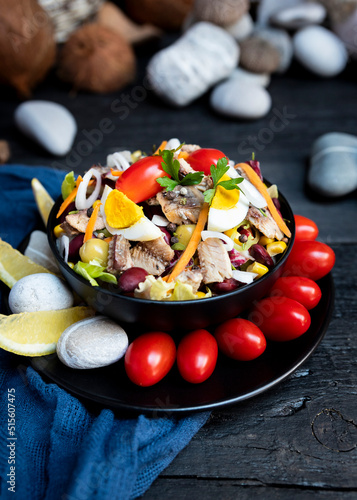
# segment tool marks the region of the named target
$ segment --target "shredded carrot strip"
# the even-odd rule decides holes
[[[93,210],[87,225],[83,241],[84,243],[89,240],[92,239],[94,229],[101,203],[98,203]]]
[[[178,156],[178,159],[181,159],[182,158],[186,160],[188,158],[189,154],[189,153],[185,151],[181,151]]]
[[[76,183],[76,186],[70,194],[63,202],[61,205],[59,210],[55,218],[59,218],[66,209],[75,198],[77,194],[79,185],[82,181],[83,180],[81,176],[78,176]],[[95,181],[91,180],[90,182],[89,180],[88,186],[93,185]]]
[[[270,196],[266,187],[254,170],[247,164],[239,163],[237,167],[241,168],[247,175],[249,180],[258,190],[262,195],[266,201],[269,209],[275,221],[280,229],[287,237],[291,238],[291,233],[289,229],[283,220],[276,208]]]
[[[113,236],[105,238],[104,237],[104,242],[105,240],[108,244],[109,243],[113,240]]]
[[[167,144],[167,141],[162,141],[162,143],[160,145],[156,150],[154,154],[158,154],[159,152],[159,150],[164,150]]]
[[[63,202],[61,205],[56,217],[57,218],[59,218],[66,209],[75,198],[77,194],[78,188],[77,186]]]
[[[114,177],[119,177],[125,172],[123,171],[115,170],[111,168],[111,175],[116,176]]]
[[[167,282],[172,282],[185,268],[194,254],[196,250],[201,239],[201,233],[203,230],[208,218],[209,204],[205,202],[201,211],[198,219],[197,224],[193,232],[190,240],[185,250],[174,268],[171,273],[168,277]]]

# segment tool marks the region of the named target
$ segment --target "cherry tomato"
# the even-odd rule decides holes
[[[258,326],[269,340],[278,341],[287,341],[292,340],[300,336],[306,332],[310,326],[311,322],[311,318],[309,313],[305,307],[295,300],[287,297],[268,297],[256,303],[249,314],[249,319]]]
[[[178,347],[177,354],[177,366],[182,377],[188,382],[197,384],[206,380],[210,377],[214,370],[216,365],[218,354],[218,349],[216,340],[209,332],[203,329],[199,329],[191,332],[182,339]]]
[[[297,276],[290,276],[288,277],[282,277],[277,279],[270,292],[270,296],[285,296],[295,300],[310,310],[317,306],[320,300],[322,295],[320,287],[315,282],[308,278]]]
[[[125,369],[128,376],[133,383],[143,387],[147,387],[155,384],[164,378],[171,369],[175,361],[176,353],[176,346],[171,336],[163,332],[154,331],[146,333],[136,338],[129,346],[125,355]]]
[[[116,182],[115,188],[124,193],[129,198],[136,203],[139,203],[152,197],[162,190],[162,188],[156,179],[168,175],[161,167],[161,163],[164,159],[160,156],[148,156],[137,161],[120,176]]]
[[[211,148],[202,148],[191,153],[186,160],[194,170],[199,171],[203,171],[205,175],[210,175],[210,168],[212,164],[217,165],[218,159],[222,158],[227,156],[219,150]]]
[[[253,323],[247,320],[239,318],[235,318],[226,321],[217,327],[215,334],[219,349],[226,355],[234,359],[242,361],[249,361],[257,358],[266,350],[266,340],[261,330]]]
[[[330,272],[334,265],[335,261],[335,255],[332,249],[327,245],[321,242],[305,240],[307,241],[296,241],[293,246],[284,268],[283,276],[305,276],[315,281],[320,279]]]
[[[295,241],[308,240],[315,240],[318,235],[318,229],[317,225],[313,221],[306,217],[299,215],[294,215],[295,223]]]

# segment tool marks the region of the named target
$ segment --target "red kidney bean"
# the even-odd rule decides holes
[[[214,283],[209,285],[213,292],[217,294],[222,294],[230,292],[235,290],[241,286],[242,284],[238,281],[233,278],[229,278],[222,281],[224,282],[218,283]]]
[[[75,262],[79,260],[79,251],[82,245],[83,245],[84,235],[85,234],[81,233],[73,238],[70,242],[69,245],[69,255],[68,257],[69,261]]]
[[[139,283],[143,282],[148,274],[148,272],[142,268],[137,267],[133,267],[123,272],[123,273],[118,279],[118,285],[121,291],[125,293],[129,293],[134,291],[138,287]]]
[[[280,202],[278,198],[272,198],[272,200],[277,210],[280,212],[281,208],[281,206]]]
[[[263,246],[259,244],[254,244],[249,250],[250,255],[259,263],[263,264],[269,268],[274,266],[274,261]]]

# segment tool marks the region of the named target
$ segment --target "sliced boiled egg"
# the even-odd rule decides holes
[[[160,237],[162,234],[161,230],[144,215],[142,207],[136,204],[121,192],[106,186],[103,192],[101,202],[102,204],[100,208],[101,214],[104,219],[107,230],[113,235],[122,235],[127,239],[133,241],[149,241]]]
[[[209,210],[208,221],[208,231],[216,231],[223,232],[236,226],[245,219],[249,206],[249,202],[245,196],[237,189],[227,190],[221,186],[218,185]]]

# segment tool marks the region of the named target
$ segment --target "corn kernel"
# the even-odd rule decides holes
[[[60,224],[56,226],[55,226],[54,230],[54,234],[56,238],[59,238],[63,233],[64,235],[64,230],[62,229]]]
[[[224,234],[231,238],[231,237],[237,233],[237,227],[235,227],[233,228],[228,230],[224,232]]]
[[[258,274],[260,277],[267,273],[269,271],[268,267],[264,266],[264,265],[257,262],[254,262],[254,263],[249,266],[248,266],[247,270],[248,272],[252,272]]]
[[[205,298],[206,296],[207,295],[203,292],[197,292],[196,294],[197,298]]]
[[[72,269],[74,268],[75,264],[71,262],[67,262],[68,266]]]
[[[96,200],[93,204],[92,207],[94,208],[99,204],[101,203],[100,200]]]
[[[265,246],[269,244],[273,243],[276,241],[273,239],[268,238],[265,236],[261,236],[259,240],[259,244],[263,246]]]
[[[286,250],[287,246],[287,245],[285,242],[281,241],[276,241],[276,242],[268,244],[266,247],[266,249],[269,255],[273,257],[274,256],[282,253]]]

